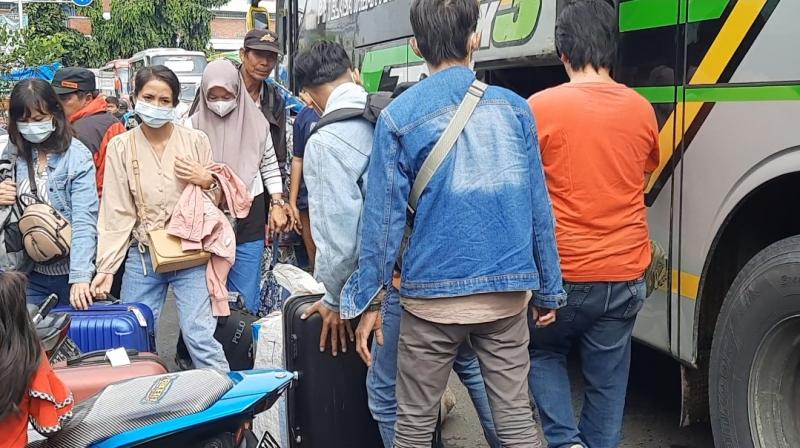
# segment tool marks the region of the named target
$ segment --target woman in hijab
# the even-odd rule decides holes
[[[249,216],[235,223],[237,249],[235,262],[228,276],[228,289],[241,295],[248,310],[257,313],[259,306],[259,282],[267,219],[267,210],[271,211],[269,218],[269,227],[274,231],[284,231],[289,225],[283,199],[282,178],[269,130],[269,124],[248,94],[235,66],[225,59],[210,62],[204,71],[201,83],[200,96],[196,111],[185,123],[187,127],[203,131],[209,137],[214,161],[228,165],[245,184],[250,186],[250,192],[254,198]],[[265,191],[269,195],[271,208],[267,206]]]

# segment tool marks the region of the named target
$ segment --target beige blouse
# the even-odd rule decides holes
[[[212,163],[212,153],[208,137],[202,132],[175,125],[160,160],[139,127],[114,138],[109,142],[106,155],[104,184],[98,223],[98,244],[97,271],[101,273],[114,274],[123,262],[133,237],[136,241],[147,242],[147,231],[165,228],[186,185],[178,180],[174,172],[174,163],[177,156],[197,160],[205,165]],[[146,229],[140,222],[137,209],[138,199],[137,185],[132,166],[132,149],[135,142],[137,149],[145,208]]]

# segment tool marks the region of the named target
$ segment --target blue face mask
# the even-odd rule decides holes
[[[23,138],[27,140],[31,143],[37,144],[46,140],[51,136],[55,129],[52,117],[51,119],[37,122],[17,122],[18,129]]]
[[[153,105],[142,100],[139,100],[135,106],[135,112],[142,120],[145,125],[152,128],[159,128],[172,121],[175,119],[175,107],[161,107]]]

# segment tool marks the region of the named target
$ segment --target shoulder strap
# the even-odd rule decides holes
[[[146,221],[146,211],[141,182],[139,161],[135,135],[137,134],[135,129],[131,135],[132,147],[131,146],[132,157],[132,167],[137,186],[137,192],[136,199],[138,203],[137,206],[137,212],[139,216],[140,224],[146,228],[147,228]]]
[[[30,190],[32,195],[36,201],[39,201],[38,192],[38,188],[36,182],[34,170],[35,168],[32,160],[34,155],[30,154],[30,159],[25,159],[28,170],[28,175],[30,186]],[[37,158],[38,156],[38,150],[37,152]]]
[[[328,125],[338,122],[354,118],[363,117],[364,115],[364,108],[344,108],[335,110],[324,116],[319,120],[309,133],[307,139],[309,138],[320,129]]]
[[[415,213],[418,201],[422,192],[449,153],[468,122],[488,86],[476,79],[470,86],[454,116],[428,156],[423,163],[413,185],[408,202],[408,207],[411,213]]]

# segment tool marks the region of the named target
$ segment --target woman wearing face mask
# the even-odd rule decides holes
[[[98,202],[94,164],[91,152],[72,134],[59,99],[51,85],[39,78],[19,82],[12,90],[9,111],[9,131],[10,143],[4,152],[3,159],[10,159],[12,154],[16,154],[16,180],[4,180],[0,185],[0,205],[12,205],[18,197],[23,207],[38,201],[50,204],[73,227],[69,257],[46,264],[36,264],[29,276],[28,302],[39,305],[50,293],[58,295],[60,304],[64,305],[69,301],[75,308],[86,308],[92,301],[89,285],[94,272],[94,258],[96,249]],[[29,169],[33,169],[35,185],[31,188]]]
[[[175,106],[179,103],[180,84],[175,74],[166,67],[158,65],[144,68],[137,72],[135,80],[135,111],[142,121],[140,126],[115,138],[109,143],[106,160],[106,177],[98,225],[99,232],[97,257],[98,273],[92,284],[92,293],[97,297],[103,297],[110,291],[114,274],[125,260],[125,271],[122,283],[121,298],[123,302],[139,302],[149,306],[158,320],[169,286],[174,290],[183,337],[196,368],[211,367],[226,371],[228,367],[221,344],[213,338],[217,320],[213,317],[207,286],[205,265],[166,273],[156,273],[152,267],[148,237],[148,232],[165,228],[183,191],[188,184],[197,185],[210,192],[218,188],[206,166],[212,162],[211,148],[206,134],[174,124]],[[134,169],[138,165],[138,180]]]
[[[245,184],[250,186],[250,193],[255,198],[248,217],[237,222],[235,227],[237,243],[236,260],[228,276],[228,288],[241,294],[248,309],[254,312],[258,311],[260,266],[264,247],[264,229],[267,218],[265,191],[270,195],[272,206],[269,218],[270,228],[279,231],[286,230],[288,220],[283,206],[281,174],[268,128],[268,123],[259,109],[249,97],[236,67],[226,59],[210,62],[203,73],[197,112],[186,121],[187,126],[204,132],[210,139],[214,161],[228,165]]]

